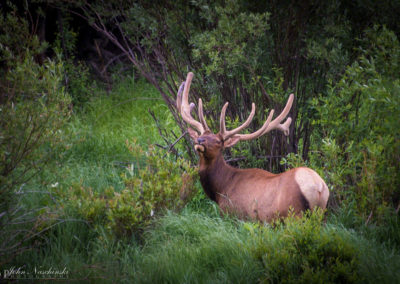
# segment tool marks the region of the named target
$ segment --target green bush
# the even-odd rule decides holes
[[[337,230],[324,226],[322,209],[312,213],[308,211],[305,218],[300,218],[292,216],[284,220],[284,223],[278,221],[272,230],[258,227],[260,235],[255,238],[259,238],[259,244],[256,248],[255,253],[265,266],[264,280],[267,282],[278,283],[351,283],[360,282],[363,276],[358,273],[358,268],[360,263],[360,259],[356,244],[351,240],[351,235],[342,230]]]
[[[54,60],[46,60],[40,64],[35,59],[45,48],[46,44],[40,44],[38,38],[30,33],[28,22],[13,10],[5,16],[1,10],[0,21],[0,54],[1,58],[0,79],[0,229],[2,233],[0,239],[0,257],[6,255],[11,256],[29,247],[33,242],[27,242],[38,236],[49,224],[48,220],[52,218],[46,207],[30,208],[23,200],[26,196],[25,187],[28,181],[38,174],[45,165],[54,155],[53,149],[61,141],[60,129],[70,116],[70,97],[65,91],[62,85],[64,66],[58,55]]]
[[[176,210],[182,208],[194,193],[193,186],[196,175],[196,169],[191,167],[190,163],[180,158],[175,159],[169,155],[151,147],[146,151],[135,143],[126,143],[136,162],[128,166],[123,178],[126,187],[120,192],[110,187],[101,192],[76,184],[67,189],[63,188],[57,190],[57,194],[61,196],[63,206],[65,214],[73,214],[94,225],[99,231],[103,227],[112,235],[118,237],[128,236],[140,233],[150,222],[155,217],[160,215],[165,209]]]
[[[356,199],[356,206],[359,213],[366,217],[370,215],[379,216],[386,206],[398,207],[400,192],[400,167],[398,162],[400,158],[400,132],[397,123],[400,112],[400,81],[397,76],[399,71],[398,60],[400,53],[400,44],[394,33],[384,28],[376,27],[366,31],[366,35],[360,46],[369,46],[354,63],[347,67],[345,72],[337,84],[331,84],[325,97],[321,98],[321,102],[313,101],[319,117],[315,124],[319,134],[314,137],[313,154],[310,158],[310,164],[324,173],[327,182],[332,191],[333,203],[351,202]]]
[[[19,238],[15,239],[12,232],[19,231],[18,226],[8,226],[14,224],[17,219],[21,220],[26,218],[29,220],[36,215],[37,209],[29,210],[25,205],[23,211],[14,211],[17,206],[21,206],[20,201],[24,196],[24,187],[27,182],[40,172],[42,168],[54,155],[53,150],[60,141],[61,136],[59,130],[69,117],[69,105],[70,99],[61,86],[63,66],[61,61],[47,61],[44,65],[40,66],[34,62],[29,52],[23,62],[19,63],[7,73],[5,79],[9,85],[6,89],[2,89],[2,95],[7,95],[7,101],[0,105],[0,205],[1,219],[2,235],[7,239],[2,239],[2,244],[0,254],[14,246],[7,241],[22,241]],[[26,234],[27,238],[31,233]],[[24,240],[24,236],[19,236]]]

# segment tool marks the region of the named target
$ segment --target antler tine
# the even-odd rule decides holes
[[[247,120],[240,126],[232,130],[228,131],[226,130],[225,121],[225,114],[229,103],[227,102],[226,102],[221,111],[220,120],[220,133],[224,140],[225,140],[240,132],[240,131],[249,126],[254,116],[255,112],[255,105],[256,104],[252,103],[252,109],[250,114]]]
[[[286,136],[289,134],[289,127],[291,123],[292,119],[288,118],[285,123],[281,124],[280,125],[281,121],[285,119],[291,109],[294,98],[294,94],[291,94],[287,102],[285,107],[281,113],[277,118],[271,121],[275,110],[271,110],[271,111],[267,119],[261,128],[255,132],[248,134],[238,134],[238,131],[234,130],[235,132],[234,134],[229,136],[230,140],[225,144],[225,147],[231,147],[240,141],[249,140],[257,138],[269,132],[274,129],[279,129],[277,130],[283,131]],[[221,125],[221,132],[226,134],[224,115],[225,117],[225,111],[227,107],[227,104],[225,104],[222,110],[220,123]],[[236,129],[244,129],[242,126]],[[252,119],[254,108],[253,110],[251,116]],[[226,138],[223,136],[225,141]],[[245,124],[248,122],[247,120]]]
[[[198,116],[205,130],[206,131],[210,131],[209,127],[208,126],[204,117],[203,110],[203,106],[201,98],[199,98],[198,105]]]
[[[284,124],[280,124],[282,120],[284,120],[288,114],[292,106],[294,98],[294,94],[290,94],[290,95],[285,107],[279,116],[273,120],[263,134],[265,134],[271,131],[272,130],[276,129],[282,131],[287,137],[289,134],[289,127],[291,123],[292,119],[289,117]]]
[[[281,124],[278,125],[277,128],[278,129],[283,132],[285,136],[288,136],[289,134],[289,128],[291,124],[292,120],[293,119],[289,117],[286,121],[285,123]]]
[[[198,121],[195,120],[191,115],[191,110],[193,109],[194,105],[192,102],[189,106],[188,97],[188,96],[192,79],[193,79],[193,74],[194,73],[190,72],[187,75],[186,82],[184,83],[183,95],[181,99],[179,97],[179,91],[181,90],[182,84],[181,86],[178,92],[177,103],[179,110],[184,121],[191,125],[195,128],[202,134],[205,132],[203,125],[203,124]],[[180,109],[178,104],[178,103],[180,103]]]
[[[263,135],[268,127],[271,121],[274,114],[274,110],[271,110],[271,111],[267,119],[261,128],[255,132],[254,132],[250,134],[238,134],[234,135],[235,140],[240,141],[251,140],[259,137]],[[235,142],[232,146],[235,144],[236,144]]]
[[[221,111],[220,118],[220,133],[222,136],[226,133],[225,118],[226,109],[227,109],[229,103],[227,102],[226,102],[223,107]]]

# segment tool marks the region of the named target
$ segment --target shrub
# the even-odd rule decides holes
[[[366,39],[360,43],[362,54],[354,63],[347,67],[345,72],[337,84],[330,84],[327,94],[320,102],[314,101],[315,107],[318,112],[319,119],[315,121],[315,126],[320,130],[318,135],[314,135],[313,154],[310,158],[310,164],[324,172],[326,180],[333,193],[333,201],[339,203],[346,202],[354,204],[360,214],[366,217],[372,214],[376,216],[385,210],[381,207],[392,206],[397,208],[400,194],[400,168],[398,162],[400,158],[400,134],[397,123],[400,112],[400,82],[396,75],[399,71],[398,60],[400,53],[400,44],[394,33],[384,28],[376,27],[366,31]],[[363,50],[364,45],[370,48]]]
[[[194,193],[193,186],[197,170],[191,167],[190,163],[180,158],[175,160],[171,156],[151,147],[146,151],[134,142],[130,143],[126,142],[128,147],[137,161],[127,168],[127,172],[123,176],[125,187],[120,193],[111,187],[101,192],[76,184],[67,189],[61,189],[58,193],[63,200],[64,210],[67,214],[74,214],[92,224],[98,229],[105,227],[110,234],[117,237],[129,236],[140,233],[150,222],[155,217],[160,215],[165,209],[176,210],[182,208]]]
[[[0,203],[1,227],[5,226],[3,233],[7,235],[6,231],[16,229],[7,225],[14,223],[13,220],[21,214],[29,216],[34,212],[20,212],[15,216],[15,206],[24,195],[23,187],[32,177],[36,175],[53,155],[52,148],[60,142],[59,130],[69,116],[69,97],[60,85],[63,67],[61,61],[47,61],[42,67],[36,64],[28,52],[23,62],[19,63],[7,73],[6,77],[8,88],[2,90],[2,95],[7,95],[7,101],[0,105],[0,126],[1,130],[0,141]],[[5,250],[13,245],[3,239],[1,248]]]
[[[372,217],[381,223],[385,223],[385,212],[399,208],[400,169],[398,161],[400,157],[400,132],[397,125],[397,119],[400,115],[400,82],[396,75],[399,71],[398,58],[400,54],[400,44],[394,33],[383,27],[375,27],[365,32],[365,38],[360,43],[359,48],[362,55],[350,65],[346,67],[345,72],[337,83],[331,82],[328,86],[328,92],[318,100],[313,100],[314,109],[318,114],[313,122],[315,129],[311,137],[311,153],[308,160],[304,161],[301,155],[289,154],[282,162],[292,167],[303,165],[309,166],[315,170],[323,177],[331,191],[329,203],[331,208],[337,208],[341,205],[355,207],[353,212],[370,222]]]
[[[255,257],[261,260],[264,266],[265,270],[263,278],[265,282],[280,283],[352,283],[360,281],[361,277],[358,273],[359,261],[359,254],[357,250],[357,246],[346,231],[333,229],[325,226],[323,222],[323,213],[321,209],[314,212],[308,211],[303,218],[299,218],[293,215],[287,218],[283,221],[276,221],[272,228],[268,227],[256,226],[246,223],[246,227],[252,234],[257,241],[257,245],[252,248]]]
[[[70,116],[69,108],[70,98],[62,86],[62,81],[64,69],[63,63],[58,56],[53,60],[45,60],[41,66],[33,59],[45,48],[45,44],[40,44],[38,38],[30,34],[27,21],[20,17],[13,11],[4,16],[0,12],[0,54],[1,58],[0,81],[0,229],[2,233],[0,239],[0,256],[10,255],[23,250],[27,240],[32,239],[40,233],[47,224],[40,215],[45,213],[46,209],[31,209],[21,201],[25,195],[24,187],[31,178],[36,175],[53,155],[52,149],[60,142],[60,128]]]

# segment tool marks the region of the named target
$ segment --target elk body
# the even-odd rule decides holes
[[[186,82],[182,84],[179,90],[177,100],[177,106],[184,121],[191,125],[195,130],[188,128],[189,133],[195,144],[195,149],[198,153],[200,158],[199,165],[199,173],[202,186],[208,197],[217,203],[224,212],[233,213],[242,218],[248,218],[269,221],[278,215],[282,217],[287,215],[290,208],[297,214],[307,209],[318,207],[325,209],[329,195],[329,191],[324,181],[315,171],[305,167],[296,168],[280,174],[274,174],[261,169],[237,169],[227,164],[223,157],[223,150],[234,145],[240,141],[255,139],[275,129],[282,131],[288,136],[291,118],[287,119],[285,123],[281,124],[288,114],[293,103],[293,94],[291,94],[282,113],[272,120],[274,110],[271,111],[263,126],[255,132],[250,134],[238,134],[249,125],[255,113],[255,107],[254,102],[248,119],[238,128],[228,131],[225,126],[225,114],[228,104],[227,102],[222,109],[220,119],[220,131],[216,135],[211,132],[204,118],[202,102],[199,98],[198,109],[198,115],[199,121],[194,119],[191,114],[194,105],[188,103],[188,95],[193,75],[190,71],[187,76]]]

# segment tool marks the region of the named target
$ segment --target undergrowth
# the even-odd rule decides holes
[[[359,236],[355,232],[336,225],[323,223],[323,214],[319,212],[308,214],[307,218],[290,217],[283,222],[279,222],[271,226],[208,215],[188,210],[179,215],[170,214],[161,219],[155,228],[146,234],[146,242],[140,253],[140,257],[129,270],[132,278],[141,283],[157,283],[161,282],[178,283],[259,283],[375,283],[378,279],[390,283],[397,280],[400,257],[388,249]]]
[[[271,225],[240,221],[229,217],[222,217],[212,208],[216,205],[203,203],[203,210],[186,209],[179,213],[169,212],[149,226],[144,233],[142,241],[133,238],[116,241],[109,238],[106,233],[95,235],[87,224],[70,222],[56,227],[48,237],[53,241],[39,253],[28,253],[31,263],[39,263],[44,267],[57,264],[68,267],[72,279],[96,281],[102,283],[231,283],[376,283],[380,280],[384,283],[395,283],[400,275],[400,255],[388,247],[362,236],[355,231],[342,226],[323,222],[321,213],[310,214],[307,218],[290,217],[284,222]]]

